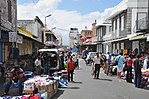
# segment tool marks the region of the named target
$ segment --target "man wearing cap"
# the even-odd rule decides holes
[[[7,95],[9,91],[10,87],[12,83],[17,83],[18,81],[19,93],[21,95],[23,90],[23,86],[22,83],[27,79],[24,78],[24,74],[22,69],[17,65],[15,65],[11,71],[10,76],[11,79],[6,82],[5,89],[5,93],[3,94]]]

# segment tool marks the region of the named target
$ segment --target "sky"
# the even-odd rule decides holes
[[[91,29],[91,25],[96,19],[98,24],[105,18],[109,16],[112,10],[116,5],[122,1],[123,0],[17,0],[18,6],[18,18],[19,20],[24,19],[31,19],[33,20],[37,15],[43,22],[44,24],[45,20],[45,16],[51,14],[51,16],[46,18],[48,27],[51,29],[55,27],[57,28],[52,31],[54,32],[56,36],[60,36],[62,37],[63,45],[69,45],[69,29],[73,27],[79,29],[79,32],[85,28],[86,25],[89,28],[87,29]]]

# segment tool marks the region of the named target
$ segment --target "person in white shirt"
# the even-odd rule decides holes
[[[96,52],[96,55],[93,60],[93,65],[95,66],[94,77],[94,78],[99,79],[100,68],[101,62],[101,57],[98,52],[97,54]]]
[[[111,59],[111,64],[114,64],[115,62],[115,56],[116,55],[112,54]]]

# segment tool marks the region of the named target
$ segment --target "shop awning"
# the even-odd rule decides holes
[[[129,40],[136,40],[141,39],[145,39],[147,37],[144,35],[140,35],[133,37],[129,38]]]
[[[27,37],[32,38],[33,38],[33,34],[32,33],[28,31],[23,28],[18,28],[19,35],[20,34],[21,34]]]
[[[103,42],[103,44],[108,43],[120,41],[129,39],[127,38],[129,37],[122,37],[124,38],[120,38],[113,40],[111,40]]]
[[[98,43],[83,43],[83,45],[96,45]]]

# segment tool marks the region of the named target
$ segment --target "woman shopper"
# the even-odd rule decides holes
[[[68,82],[71,82],[69,81],[74,82],[73,79],[73,73],[75,68],[75,64],[72,58],[72,56],[70,56],[70,58],[68,62],[67,68],[68,76]]]
[[[127,68],[126,71],[127,69],[126,81],[130,83],[132,83],[132,68],[133,60],[132,55],[128,55],[130,56],[126,59],[126,64]]]

